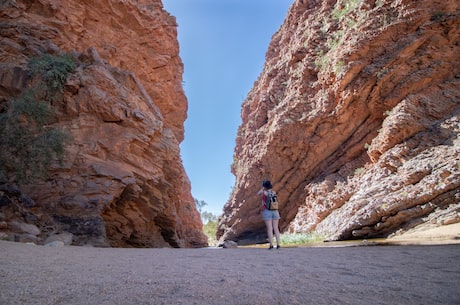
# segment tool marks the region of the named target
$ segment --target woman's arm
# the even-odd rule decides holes
[[[257,194],[260,195],[263,193],[264,189],[265,188],[261,188],[258,192]]]

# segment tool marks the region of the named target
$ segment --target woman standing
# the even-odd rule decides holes
[[[269,242],[269,250],[273,249],[273,231],[275,234],[277,245],[277,249],[281,248],[280,247],[280,234],[278,225],[280,217],[278,210],[272,210],[268,209],[269,192],[273,192],[271,182],[268,180],[263,180],[262,187],[257,194],[262,195],[262,211],[263,219],[266,225]]]

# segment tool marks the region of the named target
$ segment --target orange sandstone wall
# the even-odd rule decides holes
[[[70,232],[73,244],[87,244],[123,247],[198,247],[207,245],[207,240],[202,231],[202,223],[191,194],[190,183],[182,165],[179,148],[184,135],[183,124],[186,118],[187,101],[181,86],[183,67],[179,55],[176,19],[163,10],[161,1],[108,0],[96,1],[65,1],[41,0],[37,1],[2,1],[0,13],[1,32],[0,45],[0,104],[17,96],[27,87],[28,79],[25,64],[29,59],[43,53],[59,54],[63,52],[71,53],[79,65],[76,70],[67,80],[63,96],[55,102],[57,121],[55,125],[69,133],[74,138],[66,148],[64,163],[54,164],[46,181],[23,186],[21,190],[35,202],[27,211],[32,217],[27,218],[10,211],[25,208],[20,202],[10,198],[12,203],[3,207],[3,230],[13,220],[34,225],[40,230],[34,237],[40,242],[52,235]],[[4,187],[0,195],[6,198],[16,195]]]
[[[281,201],[281,229],[286,232],[302,232],[315,231],[332,240],[386,236],[418,226],[438,226],[460,221],[460,101],[460,2],[453,0],[438,1],[340,0],[297,0],[292,4],[284,23],[273,37],[267,53],[264,69],[241,107],[242,123],[238,130],[232,170],[236,177],[236,185],[219,221],[218,237],[222,240],[237,240],[241,243],[265,240],[265,226],[259,214],[260,203],[256,193],[263,179],[271,179]]]

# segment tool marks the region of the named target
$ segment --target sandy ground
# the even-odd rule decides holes
[[[428,228],[423,227],[419,229],[416,228],[409,231],[404,234],[385,240],[389,243],[402,244],[436,244],[455,243],[460,244],[460,223],[456,223],[454,224],[446,225],[438,227]]]
[[[76,247],[47,247],[0,241],[0,304],[201,304],[355,304],[460,304],[460,245],[386,246],[284,248],[270,251],[265,248],[218,249],[214,248],[194,249],[123,249]]]

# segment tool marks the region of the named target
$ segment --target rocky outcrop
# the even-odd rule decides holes
[[[267,53],[264,69],[242,106],[242,123],[238,130],[232,170],[236,177],[235,187],[220,219],[217,236],[222,240],[234,240],[240,243],[265,240],[265,226],[259,214],[260,200],[256,194],[263,179],[270,179],[279,194],[282,231],[293,232],[315,231],[330,239],[337,240],[360,238],[383,237],[421,225],[436,226],[460,222],[460,46],[460,3],[454,0],[439,1],[333,0],[326,1],[298,0],[293,3],[283,25],[273,37]]]
[[[180,60],[175,18],[163,10],[161,1],[65,1],[41,0],[37,1],[2,1],[0,17],[1,44],[0,59],[0,100],[3,104],[19,95],[31,83],[25,64],[31,58],[44,53],[55,54],[70,53],[78,65],[76,69],[67,79],[63,94],[53,100],[53,105],[58,115],[53,126],[70,133],[72,140],[66,147],[64,161],[53,163],[46,181],[21,186],[21,191],[34,201],[33,207],[23,207],[20,201],[12,200],[8,191],[0,191],[1,201],[11,203],[2,205],[4,217],[16,217],[37,226],[42,231],[36,235],[42,240],[64,231],[73,235],[73,244],[87,244],[122,247],[198,247],[207,245],[200,217],[191,195],[190,184],[180,158],[179,144],[183,139],[183,124],[186,117],[187,102],[181,85],[183,66]],[[24,213],[35,215],[25,220]]]

